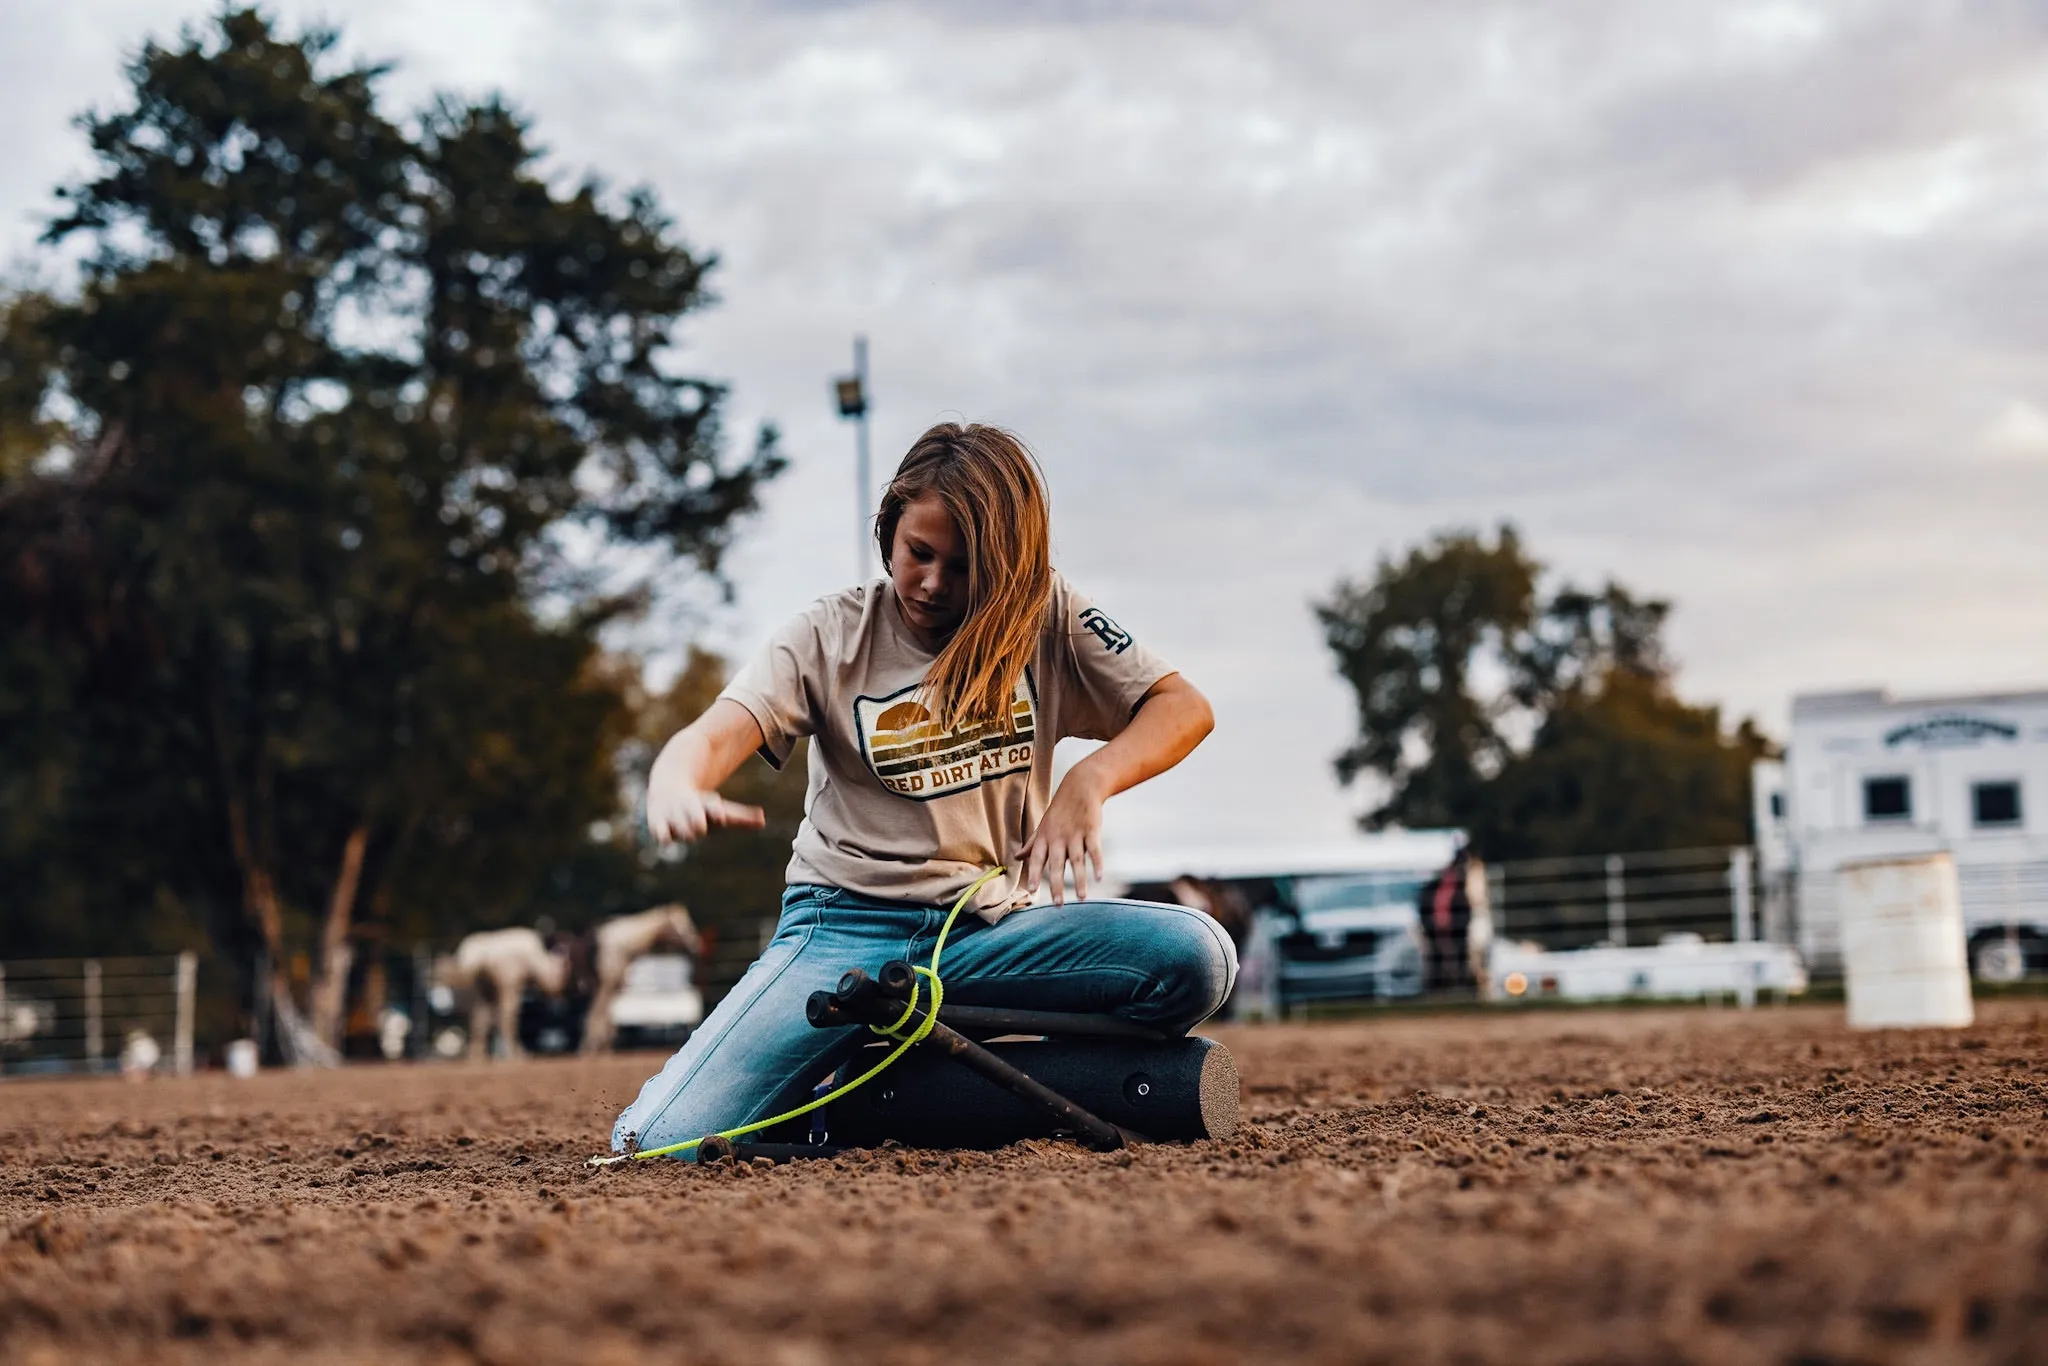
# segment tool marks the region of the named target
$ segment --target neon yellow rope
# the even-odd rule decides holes
[[[931,1003],[908,1035],[901,1031],[918,1015],[920,990],[915,980],[904,1013],[888,1026],[869,1026],[875,1034],[900,1039],[897,1046],[865,1073],[833,1090],[783,1114],[718,1133],[650,1149],[637,1150],[629,1156],[638,1161],[690,1151],[712,1136],[733,1139],[758,1132],[811,1112],[846,1095],[875,1078],[931,1033],[943,1000],[943,984],[938,971],[943,950],[954,923],[975,893],[1005,870],[998,864],[970,885],[955,902],[941,928],[928,966],[914,968],[916,975],[930,982]],[[592,1159],[593,1164],[609,1164],[617,1157]]]

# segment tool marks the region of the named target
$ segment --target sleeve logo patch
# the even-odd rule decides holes
[[[1089,607],[1079,614],[1080,624],[1098,638],[1105,650],[1117,654],[1124,653],[1133,642],[1133,637],[1106,614],[1094,607]]]

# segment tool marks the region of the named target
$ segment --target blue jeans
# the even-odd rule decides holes
[[[803,1009],[810,992],[833,989],[842,973],[853,966],[873,971],[892,958],[925,965],[949,908],[880,900],[831,886],[789,886],[775,935],[758,960],[619,1117],[613,1129],[612,1148],[622,1150],[630,1133],[641,1148],[658,1147],[747,1124],[803,1103],[817,1082],[875,1036],[864,1028],[813,1029]],[[940,967],[948,1002],[1053,1011],[1109,1013],[1180,1035],[1221,1007],[1237,974],[1236,954],[1228,934],[1208,915],[1183,907],[1118,899],[1019,909],[992,926],[965,910],[949,937]]]

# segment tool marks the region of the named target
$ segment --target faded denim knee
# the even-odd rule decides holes
[[[1199,912],[1162,906],[1146,956],[1146,968],[1155,975],[1152,988],[1146,995],[1144,1014],[1154,1023],[1181,1033],[1221,1010],[1232,989],[1238,968],[1235,946],[1220,925],[1210,917]]]

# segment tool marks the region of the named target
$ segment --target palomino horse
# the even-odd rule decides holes
[[[621,989],[629,964],[643,955],[656,951],[685,952],[701,964],[704,948],[703,939],[686,909],[679,904],[669,904],[634,914],[618,916],[602,922],[591,933],[596,986],[584,1027],[582,1049],[586,1054],[608,1050],[615,1034],[611,1008]]]
[[[468,990],[471,1000],[469,1052],[472,1059],[484,1059],[495,1007],[500,1054],[516,1058],[522,1055],[517,1030],[522,995],[529,982],[548,996],[560,996],[570,984],[570,959],[567,954],[551,951],[540,933],[530,928],[516,927],[468,934],[458,945],[452,958],[443,960],[436,972],[436,981],[458,991]]]

